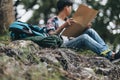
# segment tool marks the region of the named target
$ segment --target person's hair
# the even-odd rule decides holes
[[[64,9],[64,7],[68,6],[72,6],[73,4],[74,3],[70,0],[59,0],[57,3],[57,7],[58,13]]]

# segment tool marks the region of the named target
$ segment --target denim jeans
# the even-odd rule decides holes
[[[91,50],[99,55],[101,55],[102,52],[109,49],[108,47],[103,40],[94,29],[90,28],[88,29],[81,35],[71,40],[66,43],[65,42],[65,46],[67,46],[69,48],[80,49],[84,47],[85,47]],[[109,58],[111,57],[112,53],[112,51],[110,51],[106,57]]]

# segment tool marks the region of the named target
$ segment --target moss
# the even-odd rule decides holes
[[[8,33],[7,33],[3,35],[0,35],[0,43],[7,44],[10,42],[10,37]]]
[[[76,52],[79,54],[85,56],[96,56],[97,54],[90,50],[84,49],[86,50],[82,50],[82,49]]]
[[[31,53],[31,50],[27,48],[22,47],[21,49],[20,47],[20,51],[23,52],[16,55],[16,59],[17,59],[24,63],[25,64],[35,63],[39,63],[40,59],[39,58],[35,53]]]

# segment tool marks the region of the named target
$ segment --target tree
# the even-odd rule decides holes
[[[0,34],[4,34],[8,29],[9,25],[14,21],[14,17],[13,6],[13,0],[0,0]]]

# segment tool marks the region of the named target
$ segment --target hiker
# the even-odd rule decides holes
[[[83,33],[84,34],[79,35],[79,36],[72,39],[70,39],[66,36],[61,35],[64,41],[63,45],[64,45],[68,48],[79,49],[83,49],[81,48],[85,47],[91,50],[101,56],[103,56],[110,60],[111,61],[115,60],[120,58],[120,54],[119,52],[115,54],[114,52],[109,49],[109,48],[103,40],[98,34],[95,30],[90,27],[91,26],[91,22],[90,24],[89,22],[88,27]],[[71,13],[72,9],[72,6],[73,2],[69,0],[59,0],[57,3],[57,7],[58,13],[57,15],[51,18],[47,21],[47,29],[49,34],[52,35],[56,34],[59,35],[62,31],[62,30],[66,28],[70,25],[71,25],[75,22],[72,18],[68,18],[68,17]]]

